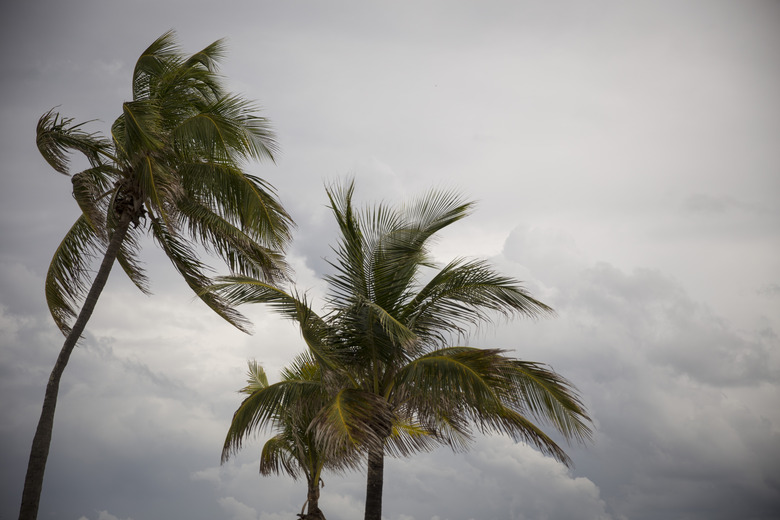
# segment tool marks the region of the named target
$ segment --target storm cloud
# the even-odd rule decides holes
[[[613,520],[775,518],[780,506],[780,203],[780,102],[780,4],[771,1],[591,2],[396,2],[392,6],[350,2],[309,3],[173,1],[123,3],[31,1],[7,8],[2,23],[3,70],[0,106],[0,416],[0,519],[17,515],[27,458],[48,375],[62,340],[46,310],[42,284],[51,254],[78,213],[67,178],[50,170],[34,148],[36,118],[54,106],[94,131],[106,131],[130,93],[129,78],[137,55],[164,30],[176,29],[184,49],[193,52],[218,38],[227,37],[229,51],[222,70],[231,88],[259,102],[275,126],[282,149],[276,163],[252,165],[250,170],[273,184],[298,225],[290,255],[298,286],[320,303],[336,233],[323,187],[353,176],[359,201],[400,202],[433,187],[453,188],[478,201],[475,213],[442,236],[433,253],[443,263],[457,256],[486,257],[558,311],[555,318],[507,323],[477,331],[467,343],[511,350],[520,358],[548,363],[577,385],[595,421],[594,444],[568,448],[575,465],[570,469],[507,437],[478,436],[467,455],[441,449],[386,464],[385,509],[387,520],[432,520],[578,518]],[[278,520],[293,518],[304,502],[304,483],[257,474],[261,435],[225,465],[219,465],[222,442],[243,385],[247,358],[261,361],[272,379],[304,346],[295,327],[261,308],[242,309],[255,325],[252,337],[234,330],[194,298],[152,242],[143,254],[155,294],[144,297],[116,270],[64,375],[40,516],[78,520],[141,520],[159,518]],[[364,474],[326,475],[320,506],[329,518],[362,519]]]

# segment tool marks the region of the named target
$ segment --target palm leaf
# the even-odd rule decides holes
[[[117,261],[125,273],[134,285],[142,292],[147,295],[151,295],[149,280],[142,266],[142,263],[138,257],[138,254],[141,248],[140,238],[136,228],[131,227],[128,231],[117,255]]]
[[[198,65],[211,72],[217,72],[218,68],[218,62],[225,57],[226,52],[224,39],[218,39],[200,51],[193,54],[184,64],[185,67],[193,67]]]
[[[417,340],[417,335],[391,313],[387,311],[378,305],[371,302],[363,302],[368,309],[373,314],[374,318],[381,326],[388,339],[394,344],[406,347]]]
[[[533,416],[554,426],[568,440],[573,439],[578,442],[586,442],[592,440],[592,431],[589,426],[591,420],[573,384],[543,364],[518,360],[512,360],[509,369],[509,376],[513,378],[513,383],[520,391],[516,394],[517,400],[510,404],[517,409],[528,410]]]
[[[268,387],[268,379],[263,367],[255,360],[248,361],[248,373],[247,386],[241,389],[240,392],[246,394],[250,394]]]
[[[227,461],[232,454],[240,450],[246,438],[253,432],[281,424],[282,412],[289,414],[300,407],[304,407],[313,397],[315,401],[320,394],[322,387],[318,382],[304,379],[287,379],[257,390],[244,399],[234,414],[222,451],[222,462]]]
[[[196,162],[184,164],[179,170],[183,189],[194,199],[212,208],[224,218],[241,229],[255,240],[270,247],[283,248],[290,240],[293,222],[279,202],[271,186],[260,178],[246,174],[236,167],[228,164]]]
[[[264,475],[286,473],[295,480],[299,478],[302,472],[301,464],[295,454],[295,447],[291,444],[290,439],[282,433],[280,433],[266,441],[263,446],[260,458],[260,473]]]
[[[334,454],[338,455],[370,447],[380,447],[384,445],[384,440],[391,432],[394,417],[385,400],[373,393],[353,388],[341,388],[313,420],[312,425],[316,440],[327,455]]]
[[[398,392],[404,392],[403,400],[410,401],[415,409],[424,409],[431,405],[438,407],[460,406],[464,405],[479,406],[499,403],[501,398],[499,391],[502,381],[494,369],[497,351],[473,348],[454,348],[450,347],[432,352],[414,359],[401,368],[397,374],[392,389]]]
[[[430,451],[440,444],[439,440],[434,432],[411,419],[403,420],[397,418],[393,423],[391,433],[385,442],[384,448],[386,454],[394,457],[405,457],[409,456],[413,453],[423,451]]]
[[[89,289],[89,269],[91,262],[100,256],[104,242],[94,230],[85,215],[81,215],[66,234],[54,254],[48,269],[45,284],[45,292],[47,304],[55,323],[62,333],[66,335],[70,330],[69,320],[75,318],[81,302]]]
[[[474,419],[484,433],[502,433],[508,435],[517,442],[522,441],[535,447],[544,454],[551,456],[568,467],[572,467],[573,463],[571,459],[559,445],[535,424],[523,415],[506,407],[502,407],[495,409],[483,409]]]
[[[83,214],[90,226],[104,243],[108,243],[108,228],[106,220],[106,213],[111,193],[107,191],[110,184],[110,178],[104,173],[110,169],[106,166],[93,168],[74,174],[71,178],[73,189],[72,194]]]
[[[36,128],[36,143],[39,151],[48,164],[57,171],[64,174],[68,174],[69,159],[68,152],[73,151],[82,153],[87,159],[92,167],[99,167],[103,158],[110,158],[110,144],[104,139],[93,133],[84,132],[81,127],[90,121],[74,125],[72,118],[64,118],[52,109],[39,118]]]
[[[528,294],[518,280],[497,274],[485,261],[477,260],[471,261],[455,260],[440,270],[417,294],[403,309],[402,315],[413,324],[413,329],[420,335],[440,343],[445,343],[448,339],[446,334],[464,335],[469,327],[491,322],[496,315],[534,317],[553,314],[553,310]]]
[[[160,137],[160,133],[163,119],[159,107],[159,103],[153,100],[144,99],[123,103],[123,115],[125,137],[124,148],[130,156],[139,155],[148,155],[162,148],[164,144]]]
[[[169,30],[158,38],[141,54],[134,67],[132,84],[133,96],[134,100],[149,98],[152,94],[152,79],[160,76],[170,69],[170,61],[179,55],[178,47],[175,41],[175,34],[173,30]]]
[[[219,296],[205,290],[212,285],[212,281],[205,273],[207,266],[197,259],[196,252],[161,221],[155,218],[151,218],[151,228],[153,236],[171,261],[176,269],[182,276],[187,284],[204,303],[221,317],[242,331],[248,332],[248,321]]]
[[[418,412],[423,420],[422,424],[435,431],[445,430],[452,433],[441,438],[448,443],[452,439],[461,440],[452,436],[453,431],[466,440],[471,436],[468,422],[462,422],[460,418],[466,416],[484,432],[494,431],[506,434],[535,446],[543,452],[568,465],[571,461],[563,450],[525,416],[526,411],[534,417],[552,425],[566,437],[583,442],[590,437],[589,420],[571,385],[558,375],[538,364],[525,362],[505,357],[500,350],[463,347],[450,347],[435,351],[411,361],[399,371],[394,389],[398,389],[395,397]]]
[[[212,284],[206,290],[215,294],[231,305],[236,306],[249,303],[267,304],[275,311],[298,324],[303,338],[312,354],[320,365],[336,372],[341,372],[339,353],[333,350],[329,344],[332,339],[330,327],[310,306],[305,295],[290,294],[271,284],[253,278],[240,276],[217,277],[218,283]]]
[[[268,119],[256,115],[258,107],[239,96],[231,95],[222,97],[182,121],[173,131],[177,149],[184,157],[193,155],[206,157],[212,160],[224,161],[236,156],[258,159],[273,159],[278,147]]]
[[[243,231],[206,206],[186,197],[181,197],[177,202],[181,224],[188,227],[191,236],[198,238],[205,248],[218,254],[227,264],[231,272],[272,281],[287,278],[289,269],[282,254],[277,250],[264,247]]]
[[[326,190],[333,213],[337,221],[341,234],[339,246],[336,250],[339,261],[335,263],[329,263],[335,268],[336,274],[326,277],[333,294],[331,298],[332,302],[352,300],[357,295],[370,300],[369,285],[369,273],[367,269],[367,256],[365,251],[363,235],[352,206],[352,198],[354,191],[354,184],[350,184],[344,187],[332,187]]]

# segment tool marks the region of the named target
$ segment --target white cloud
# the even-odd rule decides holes
[[[120,520],[120,518],[108,512],[108,511],[103,510],[101,511],[97,511],[98,515],[96,520]],[[90,520],[87,516],[83,516],[78,520]],[[132,518],[128,517],[127,520],[132,520]]]
[[[205,469],[194,472],[190,477],[194,480],[205,481],[214,484],[219,484],[221,480],[220,477],[220,467],[211,467]]]
[[[244,504],[232,497],[219,498],[219,504],[229,516],[229,520],[258,520],[258,514],[255,509]]]

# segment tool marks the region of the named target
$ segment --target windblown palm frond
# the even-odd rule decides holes
[[[446,347],[421,356],[407,364],[398,372],[393,390],[400,394],[397,398],[413,409],[423,411],[420,416],[429,418],[432,424],[422,423],[435,431],[439,422],[444,421],[448,432],[457,432],[456,449],[472,436],[470,423],[477,425],[481,431],[502,433],[533,445],[545,453],[568,465],[572,462],[556,443],[531,422],[530,417],[554,426],[566,439],[581,442],[591,439],[587,416],[574,387],[558,374],[538,363],[526,362],[506,356],[502,350],[467,347]],[[466,417],[469,421],[451,420],[457,416]]]
[[[340,389],[320,411],[314,419],[312,425],[319,444],[326,452],[347,453],[369,446],[381,446],[386,438],[392,431],[394,416],[392,410],[382,397],[368,391],[348,387]]]
[[[64,118],[52,109],[47,112],[39,119],[36,129],[36,142],[39,152],[51,167],[63,174],[69,174],[69,152],[79,152],[84,155],[92,167],[99,167],[103,165],[103,161],[111,158],[110,153],[110,143],[95,133],[87,133],[80,128],[90,121],[78,124],[73,124],[73,118]]]
[[[298,452],[298,445],[293,437],[282,432],[268,439],[263,446],[260,457],[260,473],[264,475],[279,474],[284,472],[296,480],[304,473],[299,460],[296,456]]]
[[[227,302],[215,294],[206,291],[213,281],[204,272],[209,268],[197,258],[195,251],[162,221],[155,218],[150,219],[152,235],[190,288],[194,291],[203,302],[221,317],[242,331],[248,332],[249,322]]]
[[[240,391],[248,395],[236,411],[223,447],[222,457],[224,461],[240,449],[247,436],[266,428],[282,429],[288,426],[294,426],[300,430],[299,421],[305,431],[309,423],[300,418],[308,416],[310,421],[323,401],[323,386],[320,382],[321,376],[316,364],[310,357],[304,355],[289,369],[285,371],[283,379],[277,383],[269,385],[262,367],[255,362],[250,362],[248,385]]]
[[[48,270],[45,285],[45,293],[50,312],[58,328],[66,335],[70,330],[70,321],[77,316],[79,304],[90,287],[90,265],[102,252],[105,243],[90,225],[86,216],[82,215],[73,225],[63,239],[54,254]]]

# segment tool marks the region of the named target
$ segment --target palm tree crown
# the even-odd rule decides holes
[[[269,425],[275,433],[263,446],[260,459],[260,473],[264,475],[285,473],[296,479],[303,477],[308,485],[307,499],[299,517],[305,520],[324,520],[324,515],[318,505],[323,469],[339,472],[356,467],[357,458],[328,456],[318,448],[314,433],[309,427],[313,419],[328,400],[328,395],[322,379],[322,370],[310,354],[306,352],[297,357],[290,366],[283,370],[280,382],[269,385],[264,369],[255,361],[249,361],[248,384],[240,391],[247,395],[235,413],[223,447],[222,462],[227,461],[232,453],[240,449],[246,436],[261,424]]]
[[[484,432],[500,432],[529,443],[566,464],[571,462],[564,451],[533,420],[552,426],[568,440],[584,441],[590,438],[590,420],[573,385],[545,365],[514,359],[501,350],[456,346],[473,327],[488,324],[496,317],[537,317],[554,311],[528,294],[518,280],[500,275],[486,261],[457,259],[440,268],[432,261],[428,249],[437,232],[467,216],[474,205],[451,192],[433,191],[414,203],[397,209],[383,204],[365,211],[357,211],[353,204],[354,185],[327,190],[341,236],[330,277],[325,316],[319,317],[305,300],[269,284],[247,278],[227,277],[212,289],[232,303],[266,303],[298,323],[313,358],[320,364],[323,384],[328,387],[328,399],[309,424],[321,451],[336,457],[354,450],[368,455],[366,519],[380,519],[384,454],[403,455],[443,443],[457,450],[466,448],[473,435],[473,426]],[[296,404],[290,395],[280,394],[253,411],[260,425],[267,410]]]
[[[148,221],[148,230],[189,285],[207,305],[236,326],[245,326],[240,316],[220,299],[201,290],[210,283],[207,270],[190,241],[194,240],[223,259],[232,271],[266,279],[278,278],[287,271],[280,252],[290,238],[291,219],[283,209],[269,184],[243,170],[246,159],[272,159],[277,146],[267,120],[257,115],[256,105],[224,90],[216,65],[224,53],[224,43],[218,40],[192,56],[183,56],[176,46],[173,32],[167,32],[146,49],[135,65],[132,82],[133,100],[123,103],[122,113],[112,125],[110,139],[83,130],[84,123],[78,124],[50,110],[40,118],[37,128],[37,145],[44,158],[56,171],[69,175],[68,151],[82,152],[91,167],[72,175],[73,195],[83,212],[54,254],[46,280],[46,296],[54,321],[66,333],[89,286],[88,260],[103,253],[111,237],[131,222],[117,258],[122,268],[139,288],[147,292],[148,284],[138,260],[142,218]]]

